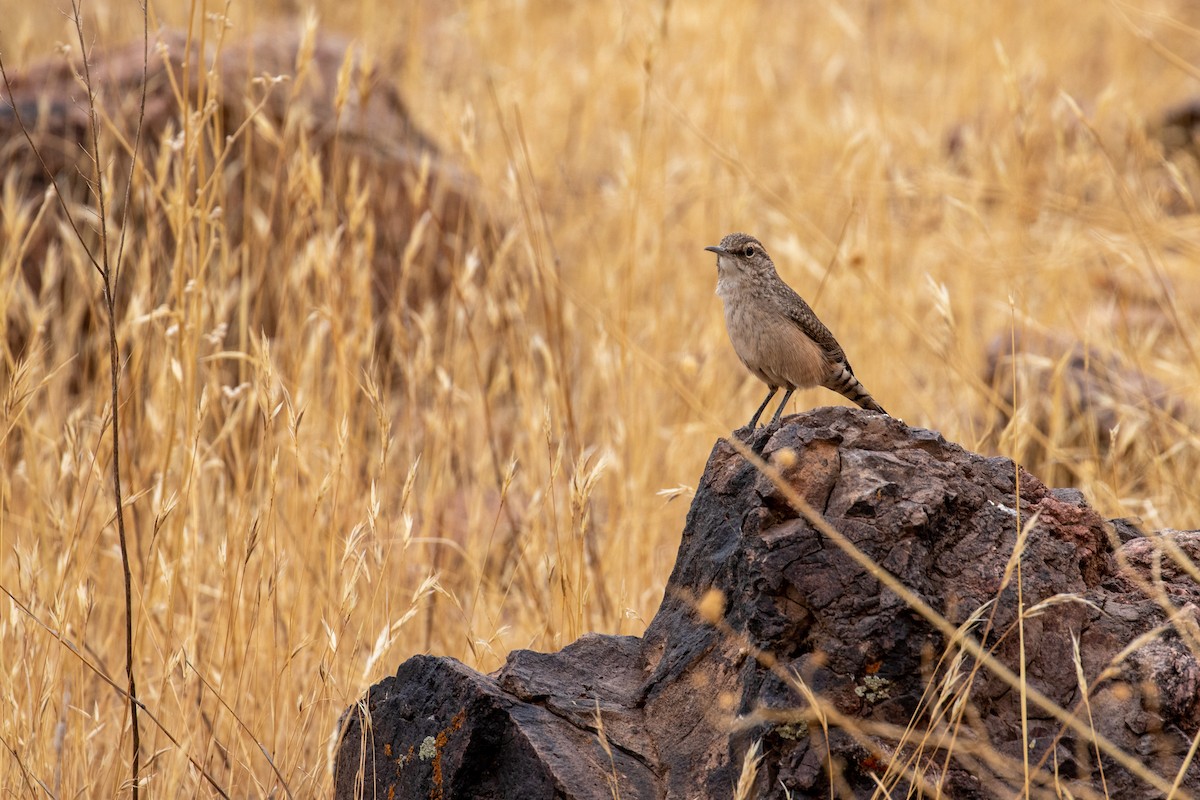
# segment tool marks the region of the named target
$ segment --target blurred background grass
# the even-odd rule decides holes
[[[188,755],[240,796],[329,791],[328,751],[340,711],[413,652],[445,653],[487,672],[513,648],[557,649],[587,631],[639,634],[659,604],[690,498],[714,439],[743,424],[762,396],[727,344],[708,245],[734,229],[754,233],[837,335],[867,388],[896,415],[976,450],[1013,456],[1051,483],[1078,486],[1106,516],[1140,516],[1147,527],[1191,527],[1200,516],[1196,426],[1185,403],[1200,381],[1195,332],[1200,234],[1192,200],[1194,160],[1166,161],[1153,133],[1163,110],[1196,91],[1200,10],[1188,2],[1080,3],[556,3],[520,2],[317,3],[308,24],[351,37],[402,92],[417,124],[476,185],[476,201],[496,223],[496,247],[460,252],[441,291],[402,297],[371,313],[369,272],[388,213],[347,218],[361,191],[329,181],[293,130],[248,132],[287,145],[288,226],[242,242],[226,235],[229,186],[200,187],[177,163],[193,157],[186,147],[166,148],[158,171],[134,179],[173,231],[130,230],[122,299],[124,475],[132,540],[141,698],[180,742],[147,725],[142,739],[153,793],[208,794]],[[0,616],[2,793],[105,796],[121,792],[129,733],[122,700],[82,662],[118,677],[123,656],[122,593],[110,488],[106,374],[79,354],[101,352],[99,283],[69,230],[59,226],[41,268],[65,287],[60,296],[23,290],[21,235],[44,198],[21,195],[35,168],[5,174],[0,269],[7,313],[0,465],[0,583],[27,608]],[[231,41],[284,19],[303,30],[310,6],[258,4],[152,6],[152,22]],[[4,22],[0,50],[10,73],[58,53],[75,36],[63,9],[47,4]],[[87,3],[84,25],[97,46],[125,43],[141,35],[136,3]],[[1147,392],[1079,394],[1074,346],[1088,375],[1094,359],[1128,371]],[[1012,339],[1044,343],[1029,359],[1000,359],[996,383],[987,357]],[[791,410],[844,401],[824,389],[797,393]],[[268,327],[255,313],[264,290],[282,298]],[[36,332],[13,344],[19,322]]]

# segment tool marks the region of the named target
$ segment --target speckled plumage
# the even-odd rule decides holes
[[[786,393],[772,420],[777,421],[793,390],[819,385],[834,390],[866,409],[887,413],[871,396],[855,376],[841,346],[804,300],[780,278],[770,257],[757,239],[745,233],[732,233],[722,239],[719,246],[705,248],[717,254],[718,280],[716,292],[723,302],[728,333],[735,352],[747,368],[771,390],[748,425],[753,428],[772,397],[782,387]]]

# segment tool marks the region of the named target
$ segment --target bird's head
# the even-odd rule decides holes
[[[717,254],[718,275],[765,274],[774,272],[775,268],[771,259],[760,242],[754,237],[744,233],[732,233],[725,236],[717,246],[709,246],[704,249]]]

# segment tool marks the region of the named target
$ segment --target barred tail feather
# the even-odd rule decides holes
[[[846,365],[839,365],[835,373],[823,386],[837,392],[865,409],[879,412],[888,415],[887,411],[878,403],[874,399]]]

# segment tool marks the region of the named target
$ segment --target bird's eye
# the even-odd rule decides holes
[[[743,251],[743,255],[748,258],[753,257],[755,253],[755,248],[751,245],[747,245]]]

